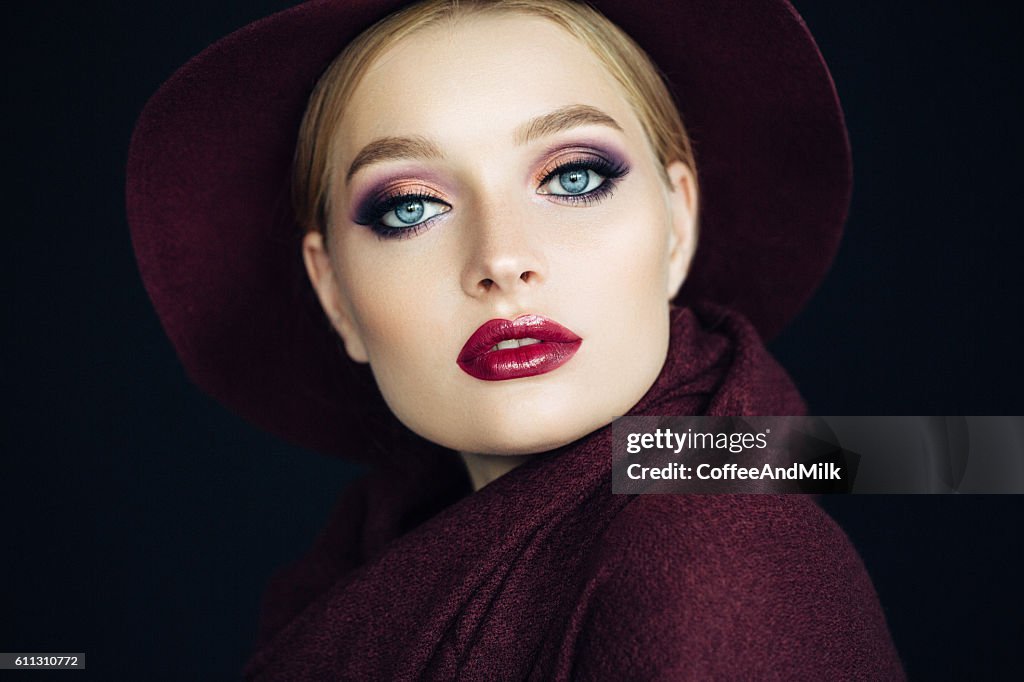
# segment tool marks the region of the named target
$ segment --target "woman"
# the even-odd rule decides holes
[[[827,267],[844,217],[849,188],[849,158],[840,110],[820,56],[792,8],[780,1],[737,10],[697,1],[669,12],[650,3],[600,7],[637,38],[672,79],[697,142],[700,170],[673,100],[644,52],[603,16],[573,2],[423,3],[391,15],[396,3],[308,3],[223,39],[179,72],[148,105],[136,130],[129,167],[129,213],[143,276],[167,330],[195,381],[249,419],[303,445],[371,463],[373,471],[344,494],[312,552],[276,577],[267,595],[256,653],[245,671],[252,679],[594,679],[748,677],[900,677],[902,673],[869,579],[844,535],[806,497],[614,496],[610,489],[610,421],[622,414],[801,414],[800,395],[760,343],[796,311]],[[293,156],[294,213],[283,199]]]

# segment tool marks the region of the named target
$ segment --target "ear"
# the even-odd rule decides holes
[[[667,295],[670,300],[675,297],[686,278],[697,246],[697,218],[698,202],[696,178],[688,165],[680,161],[673,161],[666,166],[670,189],[667,198],[671,214],[671,229],[669,237],[669,270]]]
[[[302,247],[304,263],[312,285],[327,316],[344,343],[348,355],[354,362],[365,363],[369,361],[365,345],[353,320],[348,300],[341,290],[322,235],[318,232],[313,231],[304,235]]]

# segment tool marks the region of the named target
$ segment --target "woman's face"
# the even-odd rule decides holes
[[[421,30],[387,50],[368,71],[346,107],[334,156],[327,247],[316,233],[307,236],[304,249],[307,267],[321,300],[354,361],[369,362],[383,396],[397,417],[413,431],[443,446],[467,452],[526,455],[570,443],[626,413],[651,386],[662,368],[668,345],[668,302],[683,281],[695,246],[693,177],[682,163],[669,164],[667,183],[634,111],[595,55],[556,25],[540,18],[509,15],[471,18]]]

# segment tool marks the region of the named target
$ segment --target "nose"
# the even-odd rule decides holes
[[[481,206],[471,224],[465,226],[466,257],[462,274],[462,287],[466,294],[475,298],[501,295],[512,296],[526,292],[543,282],[545,266],[537,234],[530,224],[525,211],[515,211],[505,202],[493,202]]]

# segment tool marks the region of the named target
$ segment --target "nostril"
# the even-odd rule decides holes
[[[510,279],[514,270],[506,274],[502,274],[496,279],[492,277],[488,277],[477,280],[475,292],[482,294],[506,290],[511,291],[516,288],[515,280]],[[521,271],[517,279],[524,283],[532,285],[538,281],[538,273],[533,270]]]

